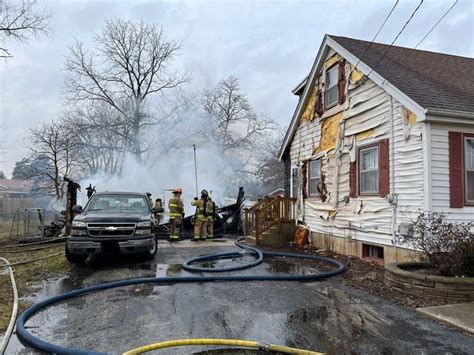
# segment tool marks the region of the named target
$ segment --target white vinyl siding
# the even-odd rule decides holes
[[[359,168],[360,194],[373,194],[378,192],[378,182],[379,178],[378,163],[378,146],[366,148],[360,150],[359,155],[360,163]]]
[[[314,196],[318,195],[318,185],[320,181],[321,162],[320,158],[316,160],[311,160],[309,164],[309,192],[310,196]]]
[[[430,131],[431,135],[431,146],[430,150],[431,164],[431,178],[432,188],[431,195],[432,211],[445,213],[450,220],[460,222],[472,221],[474,214],[474,206],[465,206],[461,208],[450,208],[450,200],[449,161],[449,141],[448,137],[449,131],[461,132],[470,134],[474,134],[474,129],[473,125],[457,124],[451,124],[432,122]]]
[[[325,91],[325,95],[324,99],[325,107],[328,108],[335,105],[338,101],[339,94],[338,89],[338,64],[333,67],[326,72]]]

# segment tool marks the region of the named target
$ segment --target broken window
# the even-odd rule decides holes
[[[374,146],[366,148],[360,149],[359,154],[359,182],[360,180],[359,190],[360,194],[374,194],[378,193],[379,183],[378,150],[378,146]]]
[[[322,160],[318,159],[316,160],[312,160],[310,161],[309,174],[309,195],[311,196],[315,196],[319,195],[318,190],[318,184],[320,183],[321,175],[321,161]]]
[[[338,66],[336,65],[326,71],[325,90],[324,97],[325,107],[326,109],[333,106],[337,104],[339,99],[338,78]]]
[[[466,137],[465,140],[465,146],[464,150],[465,160],[465,196],[467,204],[474,204],[474,138]]]
[[[298,197],[298,169],[297,167],[293,167],[291,170],[291,197],[295,198]]]

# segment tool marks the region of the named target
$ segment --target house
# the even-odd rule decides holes
[[[32,185],[31,181],[27,180],[0,179],[0,212],[12,212],[19,208],[23,208],[30,207],[33,200],[31,197],[31,189]]]
[[[303,220],[311,229],[313,243],[320,248],[330,248],[336,252],[388,262],[411,260],[410,238],[413,234],[413,221],[420,210],[442,212],[455,221],[474,221],[474,59],[434,52],[392,46],[326,34],[309,74],[292,92],[300,98],[279,153],[279,158],[285,163],[287,196],[298,197],[298,219]]]

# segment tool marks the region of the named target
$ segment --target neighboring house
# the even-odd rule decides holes
[[[474,59],[374,43],[326,34],[309,75],[292,92],[300,98],[278,157],[284,161],[287,176],[285,189],[287,194],[298,198],[300,217],[311,228],[313,242],[319,247],[332,249],[336,252],[387,261],[410,259],[410,237],[413,231],[411,223],[420,210],[444,212],[454,221],[472,221],[474,217]]]
[[[19,208],[25,208],[30,206],[34,200],[31,196],[31,189],[32,185],[31,181],[27,180],[22,180],[0,179],[0,212],[12,212]]]

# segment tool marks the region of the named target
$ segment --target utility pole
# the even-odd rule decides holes
[[[197,169],[197,165],[196,152],[196,148],[195,144],[193,144],[194,156],[195,173],[195,180],[196,196],[198,196],[198,186]]]

